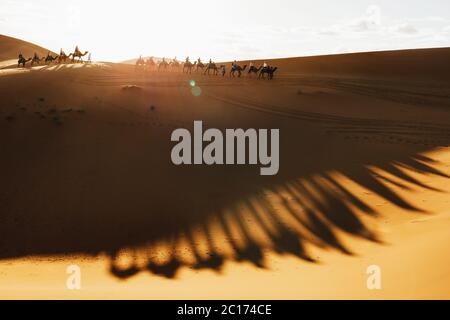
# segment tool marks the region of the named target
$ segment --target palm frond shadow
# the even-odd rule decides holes
[[[138,258],[125,266],[120,267],[120,257],[117,250],[110,253],[110,273],[119,278],[126,279],[140,272],[146,272],[174,280],[182,267],[197,270],[207,269],[220,273],[227,262],[249,263],[258,268],[267,268],[266,257],[269,252],[281,255],[289,255],[311,263],[320,263],[309,255],[305,247],[311,245],[321,248],[335,250],[349,256],[354,255],[351,249],[342,242],[338,233],[343,232],[371,242],[383,244],[375,230],[370,230],[355,212],[355,209],[368,216],[377,217],[379,212],[355,194],[351,192],[329,172],[318,175],[289,181],[275,188],[269,188],[230,207],[226,210],[210,216],[207,221],[202,221],[193,225],[186,221],[181,222],[185,227],[174,232],[162,242],[168,242],[167,255],[161,261],[151,254],[155,250],[150,243],[145,247],[148,254],[144,265],[138,263]],[[411,212],[427,214],[427,211],[412,204],[395,193],[389,184],[407,190],[417,187],[443,192],[421,182],[398,167],[403,167],[424,174],[438,175],[446,178],[450,177],[431,166],[435,161],[423,155],[416,155],[377,167],[361,166],[351,172],[345,173],[347,178],[387,201]],[[183,257],[183,252],[189,251],[192,256],[188,259]],[[195,235],[203,240],[201,245],[194,240]],[[224,236],[217,239],[217,227]],[[226,254],[220,248],[228,247]],[[388,178],[388,174],[396,178]]]
[[[126,279],[143,272],[174,279],[183,268],[221,271],[227,262],[251,263],[257,268],[266,268],[268,253],[292,256],[311,263],[319,263],[306,249],[311,245],[349,255],[356,254],[342,240],[341,233],[378,243],[383,243],[376,231],[367,227],[361,214],[376,218],[379,212],[337,177],[341,177],[378,197],[407,211],[425,214],[429,213],[397,193],[396,188],[409,190],[425,188],[437,192],[441,192],[411,172],[448,178],[447,174],[436,169],[436,163],[424,154],[437,148],[450,146],[450,132],[447,126],[415,124],[332,117],[318,114],[283,114],[285,118],[261,117],[253,110],[243,112],[232,124],[244,128],[280,128],[280,173],[272,177],[260,177],[258,167],[240,166],[174,166],[168,159],[173,146],[168,138],[174,128],[162,124],[156,128],[118,125],[106,128],[107,134],[100,137],[98,126],[84,126],[82,135],[68,127],[58,135],[53,134],[41,139],[9,139],[7,134],[1,137],[5,152],[0,159],[0,167],[5,168],[0,193],[0,260],[36,255],[53,255],[82,254],[96,256],[105,252],[109,258],[109,270],[114,277]],[[221,117],[233,111],[231,104],[223,104],[224,114],[218,108],[208,114],[208,125],[221,129],[227,129]],[[376,129],[364,139],[350,140],[367,124]],[[347,128],[344,133],[326,133],[330,126]],[[395,128],[413,128],[386,136],[386,128]],[[99,126],[115,125],[99,123]],[[35,175],[46,179],[34,179]]]

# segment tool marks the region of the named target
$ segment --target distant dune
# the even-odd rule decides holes
[[[272,81],[255,79],[245,72],[240,78],[174,72],[136,70],[133,65],[107,63],[47,65],[0,70],[0,236],[0,298],[204,298],[282,299],[315,298],[401,299],[406,298],[450,298],[449,244],[450,240],[449,183],[450,175],[450,49],[427,49],[268,60],[279,68]],[[262,178],[258,166],[175,166],[170,162],[171,134],[177,127],[192,130],[193,120],[203,120],[206,128],[280,128],[280,174]],[[10,37],[1,37],[0,44],[3,59],[15,58],[18,52],[45,54],[47,50]],[[82,267],[82,290],[74,292],[65,288],[66,267],[73,263]],[[367,290],[367,266],[374,265],[381,267],[383,290]]]
[[[433,48],[431,49],[421,49],[390,51],[368,52],[345,54],[275,59],[269,59],[265,62],[278,66],[284,72],[289,72],[324,75],[344,75],[361,76],[377,78],[384,77],[397,78],[395,79],[406,78],[412,80],[450,80],[450,65],[449,61],[450,53],[450,48]],[[255,64],[261,63],[265,60],[254,60]],[[241,61],[241,63],[249,62],[251,61]]]
[[[52,51],[34,44],[21,40],[11,37],[0,34],[0,61],[16,59],[21,52],[25,57],[32,57],[36,51],[40,56],[46,55],[49,51],[54,54]]]
[[[384,77],[389,77],[399,79],[403,78],[413,80],[433,80],[437,81],[450,79],[450,65],[449,60],[450,52],[450,48],[433,48],[429,49],[420,49],[389,51],[366,52],[346,54],[328,55],[272,59],[240,60],[239,63],[242,64],[253,62],[256,66],[266,62],[271,65],[278,66],[283,73],[298,73],[324,75],[345,75],[377,78]],[[130,64],[136,64],[137,58],[127,60],[121,63]],[[228,67],[231,62],[218,62],[225,63]],[[180,58],[179,61],[185,61]],[[203,62],[207,62],[206,58]]]

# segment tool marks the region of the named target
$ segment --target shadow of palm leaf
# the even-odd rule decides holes
[[[343,233],[374,242],[383,243],[376,231],[366,226],[361,214],[376,218],[380,213],[339,179],[337,175],[380,198],[407,211],[426,214],[426,210],[401,197],[395,190],[421,188],[442,192],[413,175],[412,171],[425,175],[449,176],[435,168],[436,163],[424,154],[440,146],[447,147],[450,141],[449,126],[414,124],[397,121],[380,121],[324,115],[313,113],[275,110],[273,106],[240,101],[238,108],[244,108],[243,117],[233,120],[235,126],[261,128],[278,127],[281,133],[280,149],[281,169],[276,177],[260,177],[256,167],[175,167],[168,158],[172,146],[168,138],[173,128],[163,125],[152,131],[145,127],[106,128],[103,136],[98,128],[104,124],[83,127],[83,135],[68,129],[41,141],[8,140],[9,131],[0,135],[0,142],[6,151],[0,160],[0,168],[12,168],[5,173],[1,191],[0,260],[32,255],[71,254],[81,253],[92,255],[107,253],[110,261],[110,273],[120,279],[127,279],[143,271],[173,279],[184,268],[220,272],[228,261],[249,263],[257,268],[267,268],[267,253],[292,256],[311,263],[319,263],[307,251],[309,245],[335,250],[347,255],[355,254],[343,242],[339,234]],[[216,105],[218,112],[208,116],[208,124],[225,130],[220,107],[227,112],[236,106],[233,102],[201,97]],[[120,252],[130,250],[127,263],[123,264]],[[372,129],[368,134],[359,131],[367,125]],[[44,179],[33,179],[39,172],[45,172]],[[73,142],[69,148],[60,149],[68,141]],[[435,138],[423,142],[423,135]],[[416,128],[405,133],[403,128]]]

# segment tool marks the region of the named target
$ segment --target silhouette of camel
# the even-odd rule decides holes
[[[212,70],[213,71],[213,75],[217,75],[219,72],[219,67],[216,65],[217,64],[212,62],[207,64],[205,69],[203,73],[204,74],[208,73],[206,74],[210,75],[210,71]]]
[[[275,72],[278,68],[276,67],[266,66],[268,67],[263,67],[260,72],[258,78],[262,78],[261,77],[264,79],[266,74],[267,74],[267,78],[268,80],[272,80]]]
[[[248,71],[248,74],[250,77],[252,73],[257,74],[258,74],[258,73],[262,68],[262,66],[258,67],[258,68],[255,66],[251,66]]]
[[[164,70],[166,71],[169,67],[169,63],[163,59],[158,65],[158,71]]]
[[[231,77],[235,77],[235,73],[237,72],[238,73],[238,77],[241,77],[242,73],[246,69],[247,65],[244,65],[244,67],[242,67],[236,64],[233,64],[230,71],[230,75]]]
[[[197,62],[191,63],[193,62],[188,61],[183,64],[183,73],[186,73],[184,72],[191,74],[193,69],[196,66]]]
[[[49,64],[58,59],[58,55],[57,54],[54,58],[50,53],[51,52],[49,52],[46,57],[45,59],[45,63],[48,64]]]
[[[169,65],[173,72],[174,71],[178,71],[180,69],[181,65],[182,64],[178,61],[174,59]]]
[[[33,59],[31,58],[25,59],[21,53],[19,55],[18,62],[18,66],[19,68],[21,64],[23,68],[24,66],[25,68],[25,64]]]
[[[42,61],[46,58],[40,58],[38,54],[36,53],[35,53],[31,61],[31,66],[35,65],[33,64],[37,64],[39,65],[41,61]]]
[[[146,64],[146,63],[145,59],[141,56],[136,60],[135,64],[135,68],[136,72],[138,70],[145,70]]]
[[[58,62],[59,64],[64,63],[69,59],[71,55],[67,55],[61,48],[60,53],[58,56]]]
[[[75,58],[78,58],[78,62],[83,62],[83,59],[81,59],[89,53],[90,52],[86,51],[83,54],[77,47],[74,52],[69,55],[69,57],[72,56],[72,62],[75,62]]]
[[[199,69],[203,72],[204,67],[205,69],[205,64],[200,61],[202,60],[198,59],[196,62],[196,72],[200,71],[199,70]]]

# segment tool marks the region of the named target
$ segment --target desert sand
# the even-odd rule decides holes
[[[35,51],[35,46],[12,38],[0,37],[0,169],[0,299],[79,299],[96,298],[179,299],[213,298],[236,299],[450,299],[450,186],[450,48],[266,60],[279,68],[272,82],[247,77],[235,78],[173,72],[136,72],[134,65],[113,63],[70,64],[15,68],[14,61],[19,51]],[[193,120],[201,120],[209,128],[280,128],[280,170],[277,176],[260,176],[256,166],[174,166],[170,161],[170,132],[181,127],[192,129]],[[81,267],[81,291],[66,289],[67,267],[74,264]],[[368,290],[366,269],[372,264],[381,267],[382,290]],[[192,91],[191,79],[201,91]]]

